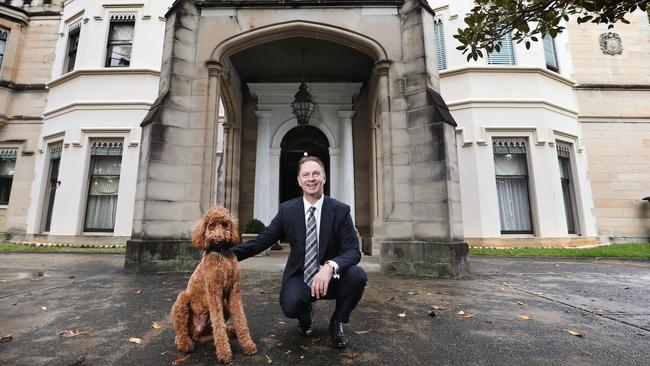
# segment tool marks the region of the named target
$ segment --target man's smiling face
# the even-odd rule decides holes
[[[298,177],[298,183],[302,190],[304,195],[318,199],[322,196],[326,179],[325,174],[320,164],[314,161],[306,161],[301,165]]]

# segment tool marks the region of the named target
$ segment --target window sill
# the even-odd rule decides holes
[[[0,210],[6,209],[5,210],[8,208],[8,205],[0,205]]]
[[[114,236],[114,232],[95,232],[91,231],[91,232],[84,231],[81,235],[84,236]]]

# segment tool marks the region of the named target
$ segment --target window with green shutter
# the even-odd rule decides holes
[[[557,72],[559,71],[558,63],[556,53],[555,47],[554,40],[550,35],[545,35],[543,38],[543,44],[545,60],[547,69]]]
[[[436,19],[434,22],[434,31],[437,60],[438,70],[443,70],[447,68],[446,54],[445,47],[444,33],[443,24],[441,19]]]
[[[501,37],[501,47],[499,51],[495,51],[488,54],[488,64],[493,65],[515,65],[515,57],[511,34],[509,33]]]

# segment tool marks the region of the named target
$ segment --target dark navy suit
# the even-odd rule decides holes
[[[323,266],[326,261],[331,260],[338,264],[341,279],[331,279],[326,299],[337,299],[335,312],[333,317],[340,322],[347,323],[351,312],[361,298],[367,279],[365,272],[357,265],[360,260],[359,241],[350,214],[349,206],[325,195],[321,211],[319,238],[319,264]],[[310,290],[303,280],[306,239],[305,209],[302,196],[281,204],[278,213],[264,231],[254,239],[236,246],[233,250],[240,261],[259,253],[281,240],[289,242],[291,249],[283,274],[280,302],[285,315],[291,318],[299,318],[307,312],[311,301],[316,300],[310,296]]]

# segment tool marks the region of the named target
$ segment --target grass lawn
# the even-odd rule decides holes
[[[592,257],[615,258],[641,258],[650,259],[650,243],[640,243],[638,244],[625,244],[613,245],[589,248],[527,248],[505,249],[477,248],[470,248],[470,255],[513,256],[553,257]]]
[[[41,247],[19,245],[8,243],[0,243],[0,253],[13,252],[37,252],[54,253],[58,252],[65,253],[104,253],[125,254],[125,247],[117,248],[89,248],[67,247],[55,247],[39,246]]]

